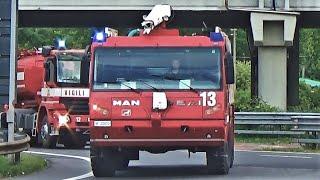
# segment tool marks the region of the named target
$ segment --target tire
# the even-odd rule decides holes
[[[91,166],[92,170],[95,177],[111,177],[115,175],[116,167],[115,168],[116,163],[116,159],[113,154],[114,154],[113,151],[109,150],[105,150],[103,151],[100,149],[93,147],[92,146],[90,150]]]
[[[68,134],[64,134],[66,135],[59,137],[64,139],[62,141],[65,148],[70,149],[77,149],[84,148],[85,144],[86,146],[86,141],[83,141],[81,140],[77,137],[73,138],[71,134],[72,133]]]
[[[122,158],[119,163],[119,167],[116,169],[120,170],[124,170],[128,168],[129,163],[129,159],[125,158]]]
[[[31,139],[30,139],[29,143],[31,147],[37,147],[38,145],[38,137],[36,136],[37,137],[32,137],[32,135],[29,135]]]
[[[83,149],[84,148],[86,144],[85,143],[77,142],[79,143],[75,142],[68,142],[70,143],[65,143],[63,144],[65,148],[70,149]]]
[[[230,164],[230,168],[232,168],[234,163],[234,140],[234,136],[228,136],[230,137],[228,141],[230,143],[229,145],[229,149],[228,147],[229,151]],[[231,133],[234,133],[232,130]],[[231,139],[232,137],[233,139]]]
[[[47,115],[45,115],[42,120],[41,124],[41,128],[39,133],[38,136],[42,145],[43,148],[55,148],[56,146],[57,141],[57,137],[55,136],[50,135],[51,131],[51,128],[48,122],[48,118]]]
[[[230,168],[232,168],[234,163],[234,144],[233,142],[230,148],[230,154],[229,152],[230,156]]]
[[[211,174],[215,174],[224,175],[229,173],[230,165],[230,152],[231,152],[228,147],[229,146],[227,142],[223,147],[212,148],[208,149],[206,153],[207,163],[208,173]]]

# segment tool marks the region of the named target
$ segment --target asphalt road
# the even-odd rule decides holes
[[[192,154],[189,160],[187,151],[174,151],[163,154],[152,154],[145,152],[140,152],[140,161],[131,161],[127,170],[117,172],[116,177],[106,179],[109,179],[180,179],[255,179],[288,179],[293,180],[295,179],[318,180],[320,176],[320,154],[287,153],[265,152],[241,151],[236,151],[235,162],[234,166],[230,171],[229,175],[221,176],[207,175],[205,167],[205,153],[200,153]],[[29,150],[33,153],[41,153],[49,162],[49,166],[46,170],[29,175],[20,177],[14,179],[42,179],[46,180],[53,179],[96,179],[92,176],[89,158],[89,150],[85,149],[81,150],[75,150],[57,149],[51,150],[32,148]]]

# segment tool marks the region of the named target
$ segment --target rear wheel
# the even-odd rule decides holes
[[[27,133],[30,137],[30,141],[29,142],[30,146],[35,147],[39,146],[38,145],[38,136],[33,137],[32,134],[33,133]]]
[[[208,149],[206,153],[207,162],[207,166],[209,174],[228,174],[229,171],[231,158],[230,157],[230,152],[228,143],[226,143],[223,147],[219,147],[213,148]]]
[[[55,148],[56,146],[57,140],[57,136],[50,135],[51,133],[51,127],[49,123],[48,124],[48,119],[47,115],[45,115],[42,120],[40,132],[38,136],[40,139],[41,144],[42,142],[42,147],[47,148]]]

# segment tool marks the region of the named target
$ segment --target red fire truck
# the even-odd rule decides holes
[[[227,174],[233,163],[234,153],[234,119],[233,96],[234,71],[233,61],[230,51],[230,42],[227,36],[218,28],[208,36],[180,36],[178,29],[168,29],[164,27],[165,23],[170,17],[170,7],[166,5],[157,5],[148,16],[144,16],[143,29],[135,36],[130,32],[131,37],[123,36],[106,38],[103,32],[97,32],[94,38],[94,42],[91,47],[90,92],[89,102],[90,114],[90,152],[92,169],[95,176],[113,176],[116,171],[127,167],[130,160],[139,160],[139,151],[147,151],[153,153],[162,153],[175,150],[185,149],[191,152],[206,152],[208,173]]]
[[[46,148],[55,148],[57,141],[68,147],[82,147],[89,139],[89,109],[88,105],[89,97],[88,81],[89,63],[85,55],[85,50],[69,50],[65,49],[65,42],[58,41],[58,48],[47,47],[43,47],[41,52],[37,51],[31,52],[26,51],[22,52],[17,64],[17,98],[15,108],[15,118],[16,122],[15,127],[31,135],[34,142],[41,144]]]

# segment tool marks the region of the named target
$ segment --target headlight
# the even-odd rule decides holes
[[[108,115],[109,113],[109,111],[107,109],[100,107],[96,104],[93,104],[92,106],[92,110],[96,111],[97,112],[102,113],[104,115]]]
[[[69,121],[70,123],[70,117],[67,115],[59,115],[58,119],[59,117],[59,123],[60,127],[62,125],[66,125]]]

